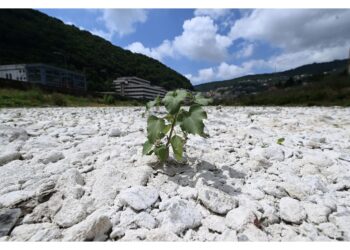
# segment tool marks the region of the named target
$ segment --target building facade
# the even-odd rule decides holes
[[[113,81],[114,86],[117,93],[122,96],[138,99],[153,99],[157,97],[157,96],[162,97],[164,97],[167,92],[168,91],[163,88],[158,86],[151,85],[149,81],[136,77],[120,77]]]
[[[61,68],[56,67],[44,64],[17,64],[13,65],[0,65],[0,78],[20,81],[33,83],[61,89],[72,89],[86,91],[87,89],[87,85],[85,75]]]

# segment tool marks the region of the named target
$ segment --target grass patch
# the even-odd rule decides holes
[[[120,100],[112,96],[108,96],[108,100],[104,97],[100,97],[102,98],[87,96],[89,97],[82,97],[65,94],[58,93],[54,93],[44,91],[38,88],[34,88],[29,90],[21,90],[9,88],[0,88],[0,108],[15,107],[53,107],[57,106],[62,107],[77,107],[94,106],[98,107],[113,106],[137,106],[144,105],[144,101],[132,100]]]

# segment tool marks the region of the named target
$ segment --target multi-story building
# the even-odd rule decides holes
[[[16,64],[12,65],[0,65],[0,78],[20,81],[33,83],[43,85],[60,89],[70,89],[86,91],[87,87],[85,75],[61,68],[56,67],[44,64]]]
[[[136,77],[132,76],[134,77],[120,77],[113,81],[114,87],[115,85],[115,90],[119,95],[132,98],[141,99],[153,99],[157,97],[157,96],[162,97],[164,97],[167,92],[168,91],[163,88],[158,86],[151,85],[149,81]]]

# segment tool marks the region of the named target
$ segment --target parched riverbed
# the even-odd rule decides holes
[[[206,107],[208,118],[205,122],[210,138],[206,139],[191,135],[187,145],[186,163],[180,164],[171,159],[165,166],[159,166],[153,156],[142,156],[142,145],[146,137],[146,118],[142,118],[143,108],[135,107],[121,108],[66,108],[0,109],[0,241],[83,241],[87,240],[128,241],[144,240],[159,241],[313,241],[350,240],[350,108],[314,108],[214,107]],[[282,144],[276,142],[284,137]]]

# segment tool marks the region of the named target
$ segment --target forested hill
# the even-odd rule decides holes
[[[198,85],[195,86],[195,89],[199,91],[206,91],[213,90],[220,87],[229,87],[234,85],[240,81],[245,81],[249,80],[254,81],[261,79],[268,79],[266,78],[278,79],[283,76],[288,77],[292,77],[298,75],[306,74],[311,75],[317,75],[322,74],[325,72],[330,72],[335,71],[339,72],[345,70],[348,63],[348,59],[341,60],[335,60],[330,62],[316,63],[304,65],[293,69],[281,72],[264,74],[249,75],[233,79],[221,81],[211,82]]]
[[[54,18],[35,10],[25,9],[17,9],[15,10],[3,9],[0,12],[0,65],[5,64],[30,63],[45,63],[58,66],[63,67],[67,64],[67,68],[81,72],[85,72],[89,85],[89,90],[93,91],[98,90],[107,90],[112,80],[120,76],[137,76],[141,78],[149,80],[152,84],[162,86],[167,89],[182,88],[191,89],[193,88],[189,80],[180,74],[156,60],[140,54],[135,54],[112,44],[104,39],[70,25],[65,25],[61,20]]]

